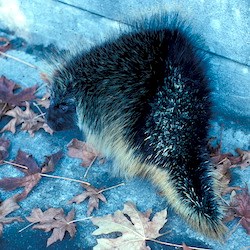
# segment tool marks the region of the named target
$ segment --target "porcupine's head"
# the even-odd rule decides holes
[[[55,131],[65,130],[74,128],[76,123],[76,109],[74,96],[70,86],[72,82],[70,76],[66,76],[63,71],[57,69],[52,77],[50,89],[51,94],[50,101],[50,105],[47,111],[47,115],[46,116],[48,125]]]

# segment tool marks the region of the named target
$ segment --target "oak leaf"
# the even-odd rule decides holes
[[[241,188],[237,186],[229,186],[229,185],[231,181],[231,171],[230,173],[231,164],[230,160],[228,158],[224,158],[222,161],[214,165],[215,170],[219,181],[219,190],[222,196],[232,192],[232,190],[240,190]]]
[[[99,201],[107,202],[107,201],[105,197],[102,193],[97,193],[102,189],[98,189],[92,186],[91,186],[83,184],[81,185],[87,190],[85,191],[79,195],[75,196],[74,198],[69,201],[69,205],[71,203],[76,203],[78,204],[84,201],[85,199],[89,198],[88,205],[87,215],[90,216],[94,209],[98,209],[99,205]]]
[[[236,167],[241,167],[241,169],[245,169],[246,167],[250,166],[250,151],[247,151],[237,148],[236,151],[240,156],[240,162],[233,162],[231,168]]]
[[[72,238],[75,235],[76,231],[76,225],[71,221],[74,219],[75,215],[75,211],[73,209],[67,214],[69,215],[65,215],[63,210],[61,208],[55,209],[57,208],[51,208],[43,212],[41,209],[33,209],[31,215],[31,216],[25,218],[29,221],[33,223],[38,223],[31,228],[36,229],[40,229],[46,231],[44,232],[48,232],[52,230],[52,235],[48,238],[47,243],[47,247],[55,242],[59,240],[62,241],[67,231],[69,233]]]
[[[0,132],[9,131],[10,131],[15,134],[16,130],[16,126],[20,125],[21,123],[21,130],[28,131],[31,136],[35,136],[34,135],[35,132],[42,128],[43,129],[47,132],[51,134],[53,133],[53,132],[45,122],[44,118],[37,114],[30,108],[30,104],[26,101],[26,109],[23,111],[20,107],[16,106],[14,109],[7,111],[5,115],[12,117],[13,117],[4,127]]]
[[[155,214],[151,221],[150,219],[151,211],[144,213],[139,212],[136,208],[132,203],[125,203],[123,211],[119,210],[114,213],[114,215],[108,215],[100,217],[91,218],[92,222],[99,228],[94,231],[92,235],[97,235],[108,234],[116,232],[122,233],[122,235],[115,238],[98,238],[97,240],[98,244],[94,248],[95,250],[100,249],[104,250],[107,249],[118,249],[122,250],[131,249],[151,249],[146,246],[146,241],[151,239],[155,239],[162,235],[159,232],[159,231],[167,221],[166,217],[167,213],[166,209],[163,210]]]
[[[19,222],[23,221],[20,216],[16,217],[6,217],[7,215],[20,208],[20,207],[17,203],[17,196],[14,196],[10,198],[6,200],[5,200],[2,202],[0,202],[0,237],[2,234],[4,225],[9,224],[10,224],[15,221],[19,221]]]
[[[42,164],[42,168],[39,167],[39,166],[33,157],[33,156],[26,153],[20,150],[19,149],[16,159],[13,163],[23,166],[24,166],[28,169],[18,168],[18,169],[23,172],[24,172],[25,176],[23,177],[16,177],[4,178],[0,180],[0,188],[4,189],[5,190],[15,190],[15,189],[20,187],[24,187],[24,190],[19,194],[18,195],[18,200],[22,200],[27,197],[30,192],[39,182],[41,178],[41,173],[45,173],[53,171],[55,166],[62,156],[62,152],[60,151],[46,158],[45,162]]]
[[[10,141],[6,139],[5,139],[2,137],[0,137],[0,163],[7,158],[8,158],[9,155],[8,150],[10,146]]]
[[[240,218],[240,223],[246,230],[248,235],[249,234],[250,236],[250,194],[247,187],[246,188],[242,188],[242,192],[241,193],[237,193],[234,191],[232,192],[228,211],[224,219],[224,221],[228,222],[234,219],[235,218]]]

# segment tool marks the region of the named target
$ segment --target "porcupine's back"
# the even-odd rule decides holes
[[[85,130],[88,140],[104,151],[109,151],[118,160],[120,169],[130,176],[138,174],[149,178],[163,193],[167,198],[171,206],[190,224],[197,230],[208,236],[215,238],[221,238],[225,230],[222,220],[222,211],[216,195],[215,182],[206,150],[206,140],[210,115],[210,105],[208,82],[203,57],[198,53],[193,36],[181,25],[176,23],[168,27],[159,20],[151,19],[139,25],[133,30],[122,35],[118,38],[95,47],[90,50],[71,59],[60,72],[59,78],[67,78],[71,85],[70,90],[76,99],[79,122],[80,127]]]

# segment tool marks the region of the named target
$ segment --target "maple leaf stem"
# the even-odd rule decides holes
[[[84,175],[84,177],[85,179],[87,175],[89,171],[89,170],[97,158],[97,157],[96,155],[88,167]]]
[[[67,224],[75,223],[76,222],[88,220],[94,217],[92,216],[90,217],[83,218],[81,219],[77,219],[67,222]]]
[[[23,169],[28,170],[28,167],[27,167],[23,165],[22,165],[12,162],[4,160],[3,163],[4,163],[18,167]]]
[[[41,117],[45,118],[45,114],[47,113],[42,113],[38,115],[33,118],[32,120],[34,120],[40,117]]]
[[[0,112],[1,113],[2,113],[8,104],[6,103],[4,103],[4,105]]]
[[[219,195],[219,196],[224,203],[228,206],[229,206],[229,203],[221,196],[223,195]]]
[[[42,88],[47,87],[47,84],[46,83],[42,83],[36,90],[35,93],[39,92]]]
[[[40,114],[45,120],[45,113],[43,112],[42,111],[39,106],[38,106],[36,102],[33,102],[33,105],[37,108],[40,113]],[[35,118],[36,118],[36,117],[35,116]]]
[[[4,56],[12,59],[19,62],[24,64],[35,69],[38,69],[38,67],[31,64],[20,59],[5,53],[0,51],[0,54]]]
[[[227,238],[228,240],[231,236],[239,226],[243,218],[243,216],[238,222],[229,233],[227,236]]]
[[[91,184],[87,182],[79,180],[66,177],[63,177],[54,175],[50,175],[42,173],[40,173],[40,176],[52,178],[67,180],[80,183],[90,186]]]
[[[115,185],[101,190],[97,192],[99,194],[103,192],[117,187],[125,185],[125,183],[121,183],[116,185]]]
[[[170,246],[183,248],[183,245],[176,244],[167,242],[160,241],[155,239],[147,238],[144,239],[146,240],[151,241],[164,245],[166,245]],[[203,248],[188,246],[192,249],[197,250],[209,250],[209,248]]]
[[[18,233],[20,233],[31,226],[35,224],[37,222],[34,222],[27,225],[27,226],[19,230]]]

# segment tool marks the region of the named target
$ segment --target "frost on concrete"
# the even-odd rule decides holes
[[[28,31],[28,39],[30,45],[43,43],[46,47],[51,43],[60,44],[64,48],[74,48],[73,44],[77,41],[81,41],[80,46],[90,46],[110,36],[110,30],[119,26],[117,22],[60,4],[59,1],[47,1],[45,5],[40,1],[8,1],[12,4],[16,3],[15,10],[25,15],[24,24],[1,16],[1,27],[20,32],[17,35],[23,35],[22,31]],[[211,70],[210,74],[213,85],[213,98],[216,105],[214,118],[211,128],[211,135],[219,137],[222,129],[222,143],[224,152],[233,152],[236,147],[250,150],[249,121],[250,116],[249,107],[249,66],[213,56],[211,60]],[[125,181],[126,185],[104,193],[109,202],[101,204],[100,209],[92,215],[97,216],[112,213],[118,209],[122,209],[125,201],[133,201],[142,212],[152,207],[155,212],[167,207],[167,203],[149,182],[137,179],[127,181],[111,176],[112,161],[108,160],[104,165],[95,164],[90,170],[88,180],[97,187],[110,186]],[[19,148],[33,155],[38,162],[42,163],[45,156],[62,149],[66,152],[66,145],[74,137],[82,139],[82,135],[77,129],[67,132],[61,132],[51,136],[43,132],[38,132],[32,139],[27,133],[19,132],[17,134],[5,133],[5,137],[11,140],[11,149],[10,160],[15,157]],[[66,202],[82,190],[79,184],[61,180],[43,179],[27,199],[21,202],[22,216],[26,216],[30,214],[32,208],[38,207],[45,209],[52,207],[62,207],[68,211],[73,207]],[[227,241],[225,245],[221,245],[216,242],[207,239],[190,229],[171,209],[165,229],[173,232],[161,239],[169,242],[180,243],[184,242],[193,246],[208,247],[215,249],[239,249],[250,245],[250,238],[240,226]],[[47,235],[43,232],[28,229],[19,234],[18,230],[27,224],[12,224],[4,229],[4,235],[0,242],[0,249],[45,249]],[[19,63],[10,59],[0,57],[0,73],[26,87],[36,84],[42,84],[38,70]],[[84,249],[93,247],[96,242],[94,237],[90,236],[94,229],[93,225],[89,222],[78,223],[78,233],[72,241],[67,238],[63,241],[53,245],[48,249]],[[130,9],[136,10],[146,2],[140,1],[119,1],[112,7],[110,1],[104,1],[100,3],[100,10],[96,4],[86,0],[89,4],[83,7],[100,11],[105,16],[113,13],[112,19],[117,17],[115,13],[119,10],[124,15],[128,14]],[[223,15],[218,14],[221,9],[226,10],[225,1],[215,1],[209,9],[214,17],[210,22],[205,21],[210,12],[200,12],[200,17],[204,22],[200,34],[206,34],[206,26],[212,29],[209,33],[222,32],[223,23],[220,19]],[[80,160],[65,157],[56,168],[54,174],[78,179],[82,177],[85,171],[80,165]],[[7,53],[46,70],[47,64],[37,56],[38,52],[34,50],[29,55],[24,47]],[[240,53],[241,46],[232,47],[230,42],[231,53],[224,49],[225,55],[233,57],[238,60],[245,58],[242,62],[247,62],[247,53]],[[250,168],[243,171],[235,170],[233,171],[237,184],[249,183]],[[21,175],[19,171],[10,166],[5,165],[0,167],[0,178],[4,176],[16,176]],[[83,203],[79,205],[72,205],[77,209],[76,218],[86,218],[87,204]],[[226,40],[222,41],[223,37],[219,38],[213,37],[214,41],[209,48],[217,48],[224,47]],[[208,1],[201,1],[203,3],[193,10],[196,14],[205,7],[209,5]],[[240,15],[243,7],[239,6],[234,12],[237,17],[236,21],[246,17]],[[12,13],[7,9],[2,5],[7,1],[0,1],[0,13]],[[1,198],[5,199],[14,193],[0,191]],[[154,249],[169,249],[158,245],[150,245]],[[147,0],[145,5],[150,7],[152,3]],[[229,227],[233,228],[236,223],[231,223]],[[224,8],[215,8],[217,4],[222,6]],[[232,10],[233,0],[228,9]],[[232,38],[237,30],[232,30]],[[230,37],[230,29],[228,28],[227,33]],[[237,42],[244,42],[241,37]],[[16,215],[20,215],[20,211],[16,211]],[[237,59],[234,54],[240,55]],[[164,1],[156,1],[160,4]],[[115,8],[120,3],[120,7]],[[2,32],[2,36],[7,34]]]

